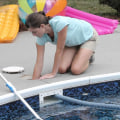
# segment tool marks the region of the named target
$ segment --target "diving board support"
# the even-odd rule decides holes
[[[57,94],[59,95],[63,95],[63,89],[56,89],[54,90],[47,91],[41,92],[39,94],[39,103],[40,107],[45,107],[43,106],[51,105],[56,103],[60,103],[62,101],[59,99],[57,99],[53,96]]]

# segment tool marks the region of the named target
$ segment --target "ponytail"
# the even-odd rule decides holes
[[[46,16],[45,12],[43,11],[39,11],[41,12],[36,12],[29,15],[28,16],[26,20],[26,23],[25,24],[27,28],[33,27],[31,28],[36,28],[40,27],[41,24],[46,24],[44,25],[49,24],[49,20],[52,18],[50,16]]]
[[[42,16],[46,16],[46,15],[44,11],[41,11],[37,13],[44,15]]]
[[[39,12],[38,13],[46,17],[48,21],[53,17],[47,16],[46,15],[44,11],[41,11]]]

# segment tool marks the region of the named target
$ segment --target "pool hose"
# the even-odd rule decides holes
[[[91,102],[80,100],[66,96],[60,95],[55,95],[56,98],[66,101],[80,105],[88,106],[97,108],[108,109],[113,109],[120,110],[120,105],[113,104],[109,104],[101,103]]]

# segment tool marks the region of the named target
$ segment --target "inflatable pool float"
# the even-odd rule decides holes
[[[25,22],[27,15],[28,15],[34,12],[44,11],[45,12],[47,16],[54,16],[60,14],[58,15],[62,15],[65,13],[63,12],[62,12],[66,6],[67,4],[67,0],[18,0],[19,6],[19,15],[23,23],[25,23]]]
[[[15,38],[16,37],[19,30],[19,22],[18,9],[18,5],[8,5],[0,7],[0,43],[8,42],[12,42]]]
[[[103,17],[89,13],[79,10],[72,8],[68,6],[66,6],[65,10],[64,8],[65,14],[65,16],[69,16],[70,17],[79,19],[84,20],[92,24],[94,28],[95,28],[99,35],[109,34],[114,32],[114,31],[117,27],[119,23],[118,20],[111,19]]]

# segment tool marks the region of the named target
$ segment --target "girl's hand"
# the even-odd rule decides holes
[[[56,74],[50,73],[51,74],[47,74],[40,77],[40,80],[47,79],[54,78]]]

